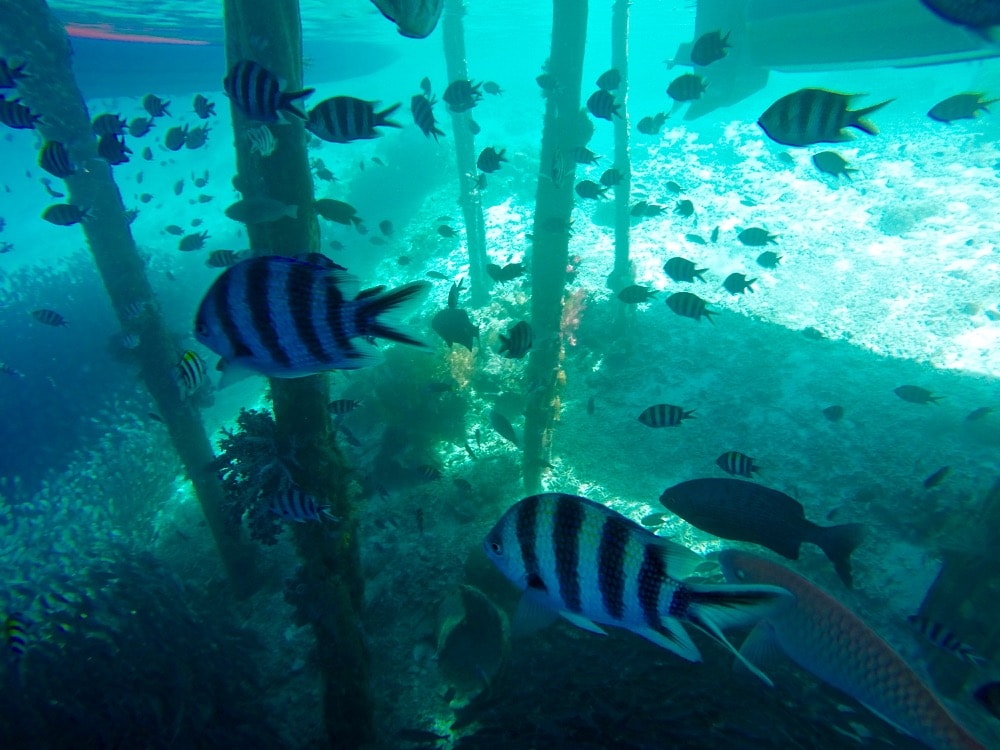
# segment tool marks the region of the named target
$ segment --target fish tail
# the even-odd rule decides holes
[[[308,119],[306,114],[293,104],[295,100],[303,98],[312,94],[315,90],[313,87],[291,92],[285,92],[280,95],[278,109],[286,110],[303,119]]]
[[[891,99],[853,112],[853,126],[871,135],[877,135],[879,132],[877,126],[873,123],[862,118],[880,109],[890,103],[895,99]]]
[[[401,102],[396,104],[375,114],[375,126],[387,126],[401,128],[400,124],[386,119],[390,116],[401,106]]]
[[[863,540],[865,535],[864,525],[857,523],[852,523],[829,527],[823,527],[817,526],[812,541],[819,546],[834,565],[836,572],[848,588],[852,588],[852,577],[850,555]]]
[[[384,293],[368,297],[358,303],[358,329],[364,334],[421,347],[426,347],[426,344],[379,320],[380,316],[417,299],[430,288],[429,282],[416,281]]]
[[[769,686],[773,686],[771,680],[743,657],[724,635],[723,629],[749,627],[793,599],[784,588],[768,585],[722,584],[685,584],[683,585],[687,598],[687,607],[683,618],[708,634],[737,656],[749,670]]]

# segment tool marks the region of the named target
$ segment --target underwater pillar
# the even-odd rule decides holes
[[[628,108],[628,47],[630,8],[631,0],[615,0],[612,10],[612,67],[621,73],[620,93],[621,118],[614,118],[614,166],[621,175],[620,181],[614,189],[615,209],[615,250],[613,271],[608,278],[608,287],[615,293],[634,282],[634,271],[630,259],[630,202],[631,184],[630,139],[630,122]],[[620,302],[616,307],[614,331],[620,333],[629,317],[634,317],[634,307]]]
[[[478,170],[474,136],[471,129],[472,118],[470,110],[462,113],[451,112],[460,192],[459,202],[463,211],[470,268],[469,272],[471,301],[474,306],[482,306],[488,302],[491,282],[486,273],[487,259],[484,218],[480,192],[477,186]],[[445,0],[442,24],[442,31],[448,82],[468,78],[463,19],[466,12],[464,0]]]
[[[944,623],[964,641],[974,645],[977,651],[992,663],[1000,657],[1000,622],[994,614],[1000,594],[1000,477],[983,499],[980,512],[967,521],[968,536],[975,542],[960,550],[951,550],[944,557],[943,565],[925,597],[919,613],[932,620]],[[974,676],[978,681],[968,687],[973,688],[987,679],[981,670],[944,649],[927,649],[929,672],[937,690],[948,697],[957,696]]]
[[[154,294],[132,237],[122,199],[108,163],[99,157],[87,107],[71,69],[72,51],[65,30],[43,0],[0,0],[0,49],[8,58],[26,62],[29,76],[19,81],[18,92],[33,111],[43,117],[36,130],[47,140],[63,142],[78,170],[66,179],[67,201],[89,210],[91,217],[80,225],[118,319],[140,335],[140,344],[134,351],[143,380],[169,432],[171,440],[193,486],[231,583],[239,595],[248,595],[257,584],[254,574],[254,549],[226,531],[222,510],[224,495],[217,476],[208,468],[215,456],[197,409],[183,398],[172,374],[181,355],[154,302]],[[130,316],[129,307],[138,301],[145,304],[139,316]]]
[[[579,108],[588,11],[588,0],[553,0],[553,19],[551,49],[547,72],[554,76],[558,85],[547,97],[542,138],[540,177],[537,186],[533,233],[535,238],[531,261],[532,284],[531,317],[535,343],[530,352],[526,375],[526,397],[523,465],[525,490],[530,494],[540,491],[542,469],[550,457],[553,430],[559,415],[558,375],[563,354],[562,317],[567,270],[571,215],[574,204],[575,162],[573,154],[575,148],[586,144],[592,129],[586,114]],[[551,179],[550,175],[563,171],[560,180]]]
[[[310,618],[323,682],[322,711],[329,747],[346,750],[370,744],[375,738],[374,712],[369,689],[370,658],[362,636],[360,613],[364,601],[356,518],[347,491],[347,466],[335,443],[327,410],[329,398],[328,376],[324,374],[295,379],[274,379],[270,382],[279,446],[294,458],[294,482],[343,520],[343,533],[332,534],[321,524],[295,524],[294,539],[302,564],[297,580],[307,588],[303,595],[317,615]],[[291,115],[288,123],[271,125],[249,120],[231,102],[239,184],[243,197],[267,197],[298,207],[297,219],[286,217],[273,222],[247,225],[250,245],[255,254],[294,255],[318,250],[320,234],[314,206],[313,182],[307,155],[308,135],[303,123]],[[298,2],[287,0],[224,0],[227,69],[245,58],[262,64],[285,82],[285,91],[303,88],[301,21]],[[252,152],[249,130],[268,126],[278,145],[269,157]]]

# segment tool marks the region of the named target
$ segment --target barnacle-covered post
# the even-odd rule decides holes
[[[117,318],[141,339],[134,352],[144,381],[169,432],[172,441],[192,483],[232,584],[243,595],[255,586],[252,548],[226,532],[222,511],[224,497],[217,476],[208,468],[215,455],[196,408],[183,398],[172,375],[179,356],[169,330],[152,300],[154,295],[131,233],[121,196],[108,163],[99,156],[86,104],[77,86],[71,67],[71,49],[64,27],[50,11],[45,0],[0,0],[0,49],[6,57],[26,63],[28,75],[18,82],[18,94],[42,118],[36,129],[46,140],[62,142],[78,169],[65,179],[69,202],[88,210],[91,217],[80,224]],[[136,316],[136,305],[143,310]]]
[[[983,498],[973,518],[963,517],[963,529],[975,543],[958,545],[944,555],[943,564],[920,609],[920,614],[938,622],[945,622],[967,642],[975,645],[977,651],[992,663],[1000,657],[1000,625],[995,617],[983,617],[981,613],[994,611],[1000,590],[1000,477]],[[944,649],[928,649],[928,667],[936,688],[946,696],[957,696],[971,677],[981,678],[981,670],[967,662],[955,659],[953,654]]]
[[[553,0],[553,20],[551,49],[547,72],[553,76],[557,84],[547,96],[541,151],[541,168],[537,187],[534,226],[534,248],[531,258],[532,285],[531,316],[535,343],[531,351],[526,376],[527,394],[524,435],[524,486],[528,493],[539,491],[542,466],[549,458],[553,428],[559,406],[558,379],[562,346],[561,325],[568,258],[569,229],[574,200],[575,162],[572,153],[580,145],[581,121],[580,96],[588,11],[588,0]],[[561,179],[551,179],[555,170],[560,172]]]
[[[469,274],[472,305],[480,306],[488,302],[490,281],[486,274],[487,257],[483,209],[477,182],[478,172],[474,136],[470,128],[471,116],[469,111],[456,113],[451,111],[461,203],[466,230],[466,239],[470,265]],[[446,0],[443,13],[442,28],[447,73],[449,82],[468,78],[463,19],[466,11],[464,0]]]
[[[275,379],[270,382],[280,449],[293,457],[293,480],[305,491],[314,496],[345,522],[343,534],[331,535],[319,524],[295,524],[295,542],[303,564],[296,579],[317,617],[311,618],[323,681],[323,715],[330,746],[348,749],[370,744],[374,738],[374,713],[369,691],[369,655],[362,637],[359,614],[364,600],[358,539],[346,487],[346,465],[335,445],[326,408],[329,400],[328,376],[318,375],[296,379]],[[257,253],[291,255],[319,250],[319,228],[315,212],[312,178],[307,156],[307,134],[302,123],[290,115],[286,124],[265,125],[248,120],[236,106],[231,104],[240,188],[245,196],[266,197],[299,207],[297,217],[247,226],[251,247]],[[284,81],[286,90],[301,89],[303,79],[301,21],[298,3],[287,0],[225,0],[227,68],[244,59],[260,63]],[[248,130],[269,126],[278,146],[269,157],[252,152]]]
[[[631,179],[628,98],[628,45],[630,0],[615,0],[612,11],[612,67],[619,71],[621,78],[619,92],[621,107],[621,117],[614,119],[614,141],[615,149],[614,166],[620,174],[620,180],[614,189],[615,197],[615,247],[614,266],[607,284],[615,293],[634,282],[634,270],[630,261],[630,205]],[[614,327],[619,328],[623,325],[626,313],[633,309],[631,305],[619,304]]]

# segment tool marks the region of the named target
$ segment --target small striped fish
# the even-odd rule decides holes
[[[224,80],[224,90],[239,110],[250,119],[266,122],[278,122],[280,112],[287,112],[306,120],[306,115],[293,104],[295,100],[308,96],[315,90],[311,88],[290,92],[282,92],[278,77],[259,63],[249,60],[241,60],[233,66]]]
[[[331,514],[328,507],[319,506],[315,497],[306,493],[297,487],[290,487],[277,494],[272,500],[269,509],[284,520],[302,523],[309,521],[321,522],[325,520],[338,521],[337,517]]]
[[[411,111],[414,122],[421,131],[427,137],[433,136],[436,142],[439,137],[446,134],[437,127],[433,111],[433,107],[436,102],[436,98],[423,95],[414,95],[411,100]]]
[[[348,96],[336,96],[324,100],[309,111],[306,128],[320,139],[335,143],[346,143],[357,140],[372,139],[382,135],[374,129],[382,126],[400,128],[400,124],[386,119],[402,105],[397,103],[384,110],[375,112],[375,103]]]
[[[693,624],[736,653],[722,631],[727,628],[748,626],[789,601],[788,593],[778,587],[689,584],[682,582],[702,560],[690,550],[660,538],[625,517],[587,498],[558,493],[546,493],[525,498],[508,510],[483,540],[485,552],[498,569],[525,593],[515,619],[515,627],[524,630],[559,615],[587,631],[604,634],[598,623],[625,628],[690,661],[700,661],[702,656],[681,623]],[[767,684],[771,681],[752,665],[747,665]]]
[[[29,107],[21,103],[20,99],[7,99],[0,95],[0,122],[13,129],[35,129],[36,125],[41,119],[41,117],[32,113]]]
[[[614,116],[620,116],[618,112],[620,105],[615,103],[613,95],[604,89],[599,89],[589,97],[586,104],[587,108],[595,117],[611,121]]]
[[[266,125],[262,125],[258,127],[249,129],[246,133],[246,138],[251,143],[250,152],[258,154],[260,157],[265,158],[271,155],[275,150],[277,146],[277,142],[270,128]]]
[[[59,313],[50,309],[39,309],[31,313],[34,318],[42,324],[54,327],[61,327],[68,326],[68,321]]]
[[[712,323],[712,315],[717,313],[707,308],[705,300],[692,293],[686,292],[677,292],[666,298],[666,304],[672,311],[678,315],[694,319],[699,322],[702,316],[706,317]]]
[[[941,649],[951,653],[958,658],[976,666],[982,667],[986,665],[988,660],[977,652],[970,646],[962,641],[950,630],[940,623],[919,615],[909,615],[906,620],[931,643]]]
[[[11,654],[14,659],[19,660],[26,654],[27,648],[27,638],[26,631],[27,627],[23,615],[17,612],[12,612],[5,619],[3,625],[3,636],[6,649]]]
[[[722,470],[732,475],[737,475],[752,478],[752,474],[759,471],[759,467],[754,464],[754,460],[750,457],[738,451],[729,451],[722,454],[717,458],[716,463]]]
[[[76,168],[70,158],[66,147],[60,141],[46,141],[40,151],[38,163],[41,168],[58,178],[64,178],[76,173]]]
[[[532,347],[533,337],[531,326],[527,321],[521,321],[512,327],[506,336],[502,334],[499,336],[501,343],[498,353],[509,359],[522,359]]]
[[[222,357],[229,365],[273,377],[292,378],[338,369],[356,369],[373,364],[378,360],[371,348],[358,348],[354,340],[376,337],[423,347],[421,342],[387,324],[381,319],[383,315],[412,301],[430,287],[429,282],[413,282],[392,290],[372,289],[356,295],[356,279],[342,272],[281,256],[263,256],[244,260],[225,270],[214,282],[201,302],[196,318],[195,333],[199,341]]]
[[[884,640],[853,612],[807,579],[780,565],[754,555],[735,550],[722,550],[718,560],[728,581],[753,585],[768,584],[782,587],[794,595],[795,603],[766,616],[748,636],[740,651],[750,661],[761,658],[777,646],[795,662],[832,686],[852,696],[878,716],[935,750],[985,750],[984,746],[962,727],[919,676]]]
[[[207,376],[207,365],[202,357],[194,351],[186,351],[175,367],[174,378],[181,390],[183,396],[190,395],[199,389]]]
[[[328,405],[328,411],[335,416],[343,416],[357,408],[361,404],[360,400],[345,398],[330,401]]]
[[[682,407],[670,404],[656,404],[645,409],[638,417],[638,421],[650,427],[657,428],[680,425],[683,419],[693,418],[694,409],[685,411]]]

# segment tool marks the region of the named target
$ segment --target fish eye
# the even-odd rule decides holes
[[[497,540],[491,540],[488,544],[490,551],[495,555],[502,555],[502,546]]]

